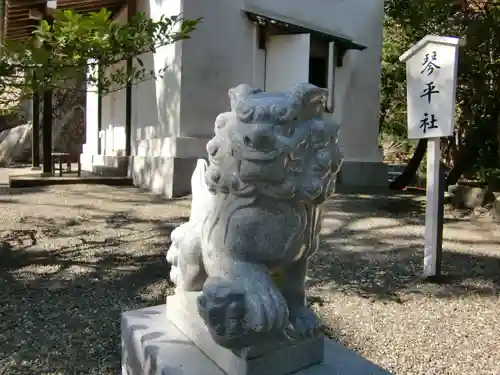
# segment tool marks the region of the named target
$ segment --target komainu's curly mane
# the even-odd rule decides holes
[[[333,191],[336,175],[342,162],[342,157],[337,143],[338,127],[333,121],[325,119],[324,108],[327,96],[326,90],[307,84],[300,84],[288,92],[282,93],[265,93],[244,84],[230,90],[231,111],[219,115],[215,122],[215,135],[207,146],[210,164],[206,174],[206,181],[211,191],[242,196],[250,196],[260,194],[282,199],[295,199],[319,203],[328,197]]]

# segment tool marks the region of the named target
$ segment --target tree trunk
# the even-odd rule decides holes
[[[500,165],[500,114],[497,118],[497,129],[496,133],[497,137],[497,153],[499,165]]]
[[[392,190],[403,190],[411,181],[416,175],[416,173],[426,153],[427,139],[424,138],[419,140],[416,148],[412,157],[407,166],[401,175],[388,186]]]
[[[448,186],[457,184],[458,181],[464,172],[465,172],[470,168],[473,163],[474,159],[471,155],[476,155],[477,151],[475,148],[471,151],[468,147],[463,147],[460,151],[456,163],[453,167],[449,172],[446,179],[445,188],[449,187]]]

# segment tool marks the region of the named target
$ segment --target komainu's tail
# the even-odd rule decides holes
[[[210,209],[211,209],[214,196],[209,190],[208,186],[205,181],[205,173],[208,168],[208,162],[204,159],[198,159],[196,167],[192,175],[191,180],[192,199],[190,216],[189,221],[196,221],[205,217]]]
[[[186,290],[195,290],[200,288],[204,281],[205,276],[204,269],[201,257],[201,230],[204,219],[210,211],[215,197],[209,190],[205,180],[205,173],[208,167],[207,161],[203,159],[199,159],[191,179],[192,198],[190,218],[188,222],[181,225],[172,231],[171,236],[171,245],[167,252],[167,261],[172,264],[170,275],[171,281],[175,283],[178,288]]]

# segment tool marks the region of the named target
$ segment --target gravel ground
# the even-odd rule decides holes
[[[378,197],[357,195],[338,197],[328,204],[325,217],[324,243],[312,265],[310,290],[319,302],[318,310],[339,340],[387,370],[399,375],[500,374],[500,227],[486,217],[475,218],[467,217],[460,219],[451,211],[446,216],[443,249],[443,282],[439,284],[424,283],[421,278],[422,266],[424,197]]]
[[[133,188],[79,185],[17,190],[9,190],[1,184],[9,170],[0,170],[0,368],[0,375],[35,374],[107,374],[119,375],[119,316],[121,311],[164,303],[164,296],[172,291],[163,254],[168,245],[169,232],[186,218],[189,210],[189,200],[163,200]],[[337,197],[328,204],[325,214],[323,245],[313,263],[309,281],[312,301],[328,327],[328,332],[344,344],[397,375],[464,374],[483,374],[500,375],[500,228],[485,218],[457,218],[449,213],[446,223],[443,264],[446,277],[441,285],[425,283],[421,281],[423,201],[421,197],[379,197],[359,195]]]

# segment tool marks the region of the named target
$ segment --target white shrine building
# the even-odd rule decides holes
[[[145,12],[153,18],[182,13],[186,19],[204,17],[191,39],[160,48],[156,53],[141,58],[146,67],[158,70],[167,67],[163,79],[146,81],[102,97],[93,92],[87,93],[86,138],[81,157],[82,170],[95,173],[120,175],[132,177],[135,185],[169,197],[189,194],[191,175],[197,158],[206,157],[205,145],[212,136],[215,117],[229,108],[228,89],[242,83],[267,90],[287,90],[297,83],[308,82],[328,89],[330,93],[329,109],[334,109],[332,116],[341,124],[340,140],[345,158],[340,177],[341,185],[357,188],[387,185],[387,172],[378,143],[383,7],[382,0],[137,0],[132,5],[140,12]],[[126,20],[127,8],[118,16]]]

